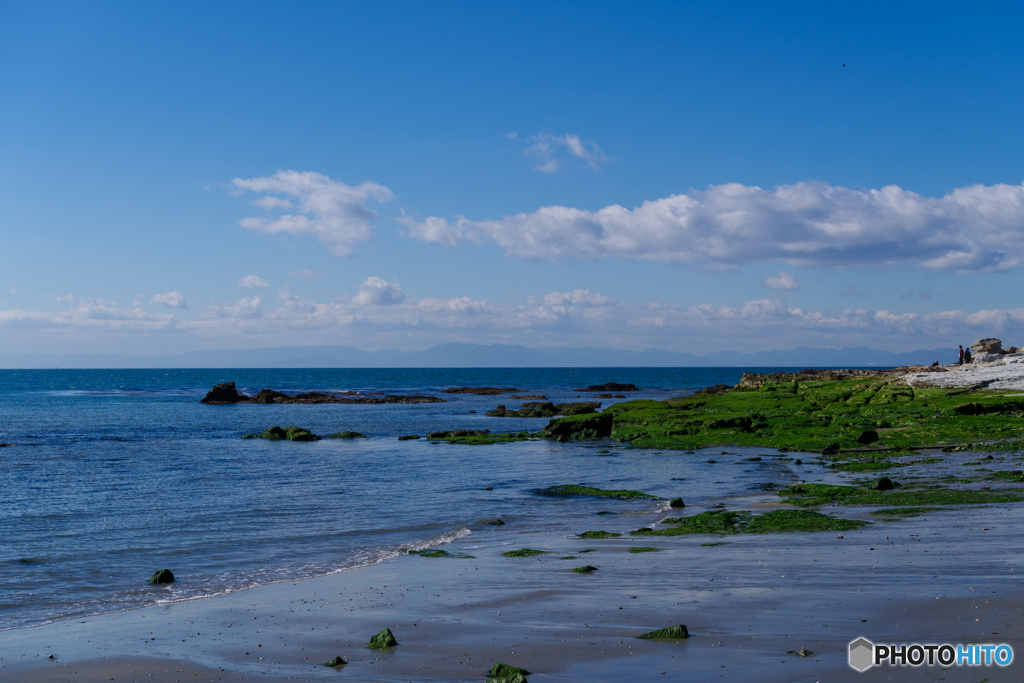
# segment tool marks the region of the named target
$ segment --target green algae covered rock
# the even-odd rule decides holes
[[[492,667],[487,675],[492,678],[501,679],[506,679],[516,675],[522,676],[526,676],[531,673],[525,669],[508,664],[502,663],[498,663],[492,666]]]
[[[421,436],[419,435],[404,435],[399,437],[398,436],[398,440],[417,440],[421,438]]]
[[[344,431],[337,433],[328,435],[324,438],[344,439],[365,438],[369,438],[364,434],[352,431]]]
[[[629,553],[640,553],[657,552],[663,550],[662,548],[646,546],[634,546],[629,548]]]
[[[387,649],[396,646],[398,643],[392,632],[389,628],[385,628],[377,634],[371,637],[366,647],[372,649]]]
[[[636,637],[640,639],[675,639],[673,640],[685,639],[689,637],[688,628],[681,624],[649,632]]]
[[[607,411],[601,413],[579,414],[553,419],[539,434],[551,438],[563,437],[568,440],[597,439],[612,436],[613,415]]]
[[[572,569],[573,572],[583,574],[592,573],[599,570],[597,567],[590,565],[584,565],[586,566],[576,567]]]
[[[340,656],[336,656],[335,658],[325,663],[325,667],[326,666],[334,668],[338,668],[347,664],[349,662]]]
[[[539,495],[560,497],[583,496],[626,499],[630,498],[657,499],[657,496],[633,490],[605,490],[583,485],[557,485],[542,489],[535,490],[534,493]]]
[[[148,581],[150,583],[155,585],[162,584],[167,584],[175,582],[175,578],[171,570],[165,568],[154,573]]]
[[[548,554],[548,551],[537,550],[537,549],[524,548],[518,550],[503,552],[501,556],[508,557],[529,557],[544,554]]]
[[[673,526],[662,529],[640,528],[631,535],[648,535],[671,536],[690,534],[784,533],[791,532],[843,531],[861,528],[870,523],[857,520],[836,518],[812,511],[787,509],[776,510],[760,515],[753,515],[748,512],[728,511],[723,509],[709,511],[688,517],[674,518],[666,518],[664,522]]]

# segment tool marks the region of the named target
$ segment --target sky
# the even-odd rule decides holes
[[[992,335],[1024,347],[1024,125],[1024,9],[1018,4],[637,3],[429,2],[8,3],[0,11],[0,353],[176,353],[194,350],[335,344],[366,349],[422,349],[445,342],[506,343],[537,347],[592,346],[691,352],[858,346],[897,351],[954,346]]]

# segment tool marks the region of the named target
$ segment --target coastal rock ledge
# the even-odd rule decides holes
[[[416,395],[349,396],[326,392],[310,392],[291,395],[269,389],[262,389],[253,397],[238,392],[234,381],[215,385],[200,402],[202,403],[220,405],[245,403],[256,404],[319,404],[326,403],[349,404],[410,404],[447,402],[436,396]]]

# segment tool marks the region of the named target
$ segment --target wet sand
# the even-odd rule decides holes
[[[472,554],[476,559],[397,557],[382,564],[303,581],[270,585],[213,598],[163,605],[0,633],[0,681],[317,681],[326,679],[406,681],[481,680],[494,662],[507,662],[535,672],[530,680],[651,681],[672,679],[737,681],[970,680],[1020,680],[1020,661],[1008,667],[876,668],[860,675],[846,664],[846,645],[861,635],[875,642],[1008,643],[1024,658],[1024,601],[1018,580],[1024,564],[1019,536],[1024,506],[1002,505],[932,513],[929,517],[873,525],[857,532],[833,533],[587,540],[551,534],[509,532],[506,545],[478,546],[471,537],[446,546],[448,551]],[[679,623],[687,625],[692,638],[679,642],[637,640],[637,634]],[[401,645],[384,653],[363,648],[369,637],[387,625]],[[550,554],[529,558],[504,558],[500,552],[521,547],[549,550]],[[321,665],[338,654],[351,663],[337,671]],[[870,518],[869,511],[835,507],[828,512]],[[665,548],[659,552],[629,554],[632,544]],[[586,563],[600,568],[584,576],[569,570]],[[814,652],[807,658],[786,654],[803,648]]]

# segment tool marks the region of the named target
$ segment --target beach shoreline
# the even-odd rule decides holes
[[[226,595],[6,631],[0,634],[0,681],[47,681],[322,680],[341,675],[350,680],[481,680],[491,665],[500,661],[530,669],[533,680],[663,680],[662,675],[685,675],[703,680],[748,680],[755,670],[758,680],[862,680],[846,663],[846,643],[862,635],[876,642],[1006,642],[1019,651],[1024,642],[1024,601],[1017,583],[1024,561],[1014,539],[1024,513],[1016,504],[942,511],[844,533],[582,539],[558,533],[513,532],[502,542],[481,544],[471,536],[445,546],[450,553],[474,555],[466,559],[399,556],[375,565],[321,577],[262,586]],[[927,667],[870,670],[871,680],[961,680],[959,672]],[[638,640],[637,634],[680,623],[688,626],[692,638],[677,642]],[[400,645],[384,653],[362,648],[384,626],[392,629]],[[985,668],[979,679],[1011,680],[1020,664]],[[547,550],[548,554],[525,558],[505,558],[500,553],[520,546]],[[351,662],[338,672],[322,664],[339,654]],[[575,574],[570,568],[587,564],[599,567],[593,574]],[[629,553],[629,546],[660,546],[660,552]],[[847,509],[844,515],[870,519],[869,510]],[[806,658],[787,653],[803,648],[814,653]]]

